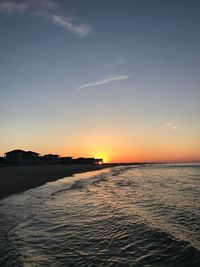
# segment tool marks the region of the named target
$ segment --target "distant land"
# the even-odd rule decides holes
[[[28,189],[43,185],[47,182],[51,181],[78,173],[90,171],[98,170],[111,167],[124,165],[143,164],[145,163],[104,163],[103,159],[87,158],[81,157],[74,159],[71,157],[60,157],[59,155],[51,154],[47,154],[42,156],[38,153],[33,151],[25,151],[20,149],[16,149],[5,153],[4,157],[0,157],[0,166],[3,168],[0,168],[0,199],[8,196],[12,194],[21,192]]]

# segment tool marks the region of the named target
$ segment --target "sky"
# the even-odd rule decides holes
[[[0,155],[14,149],[32,150],[42,154],[53,153],[63,156],[103,157],[106,162],[133,162],[137,161],[154,162],[192,162],[200,161],[200,55],[200,1],[195,0],[51,0],[0,0],[0,149]]]

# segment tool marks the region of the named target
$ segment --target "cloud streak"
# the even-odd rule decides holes
[[[173,122],[169,122],[168,124],[167,122],[167,127],[172,130],[175,130],[179,127]]]
[[[89,35],[91,32],[91,27],[89,25],[85,24],[75,24],[72,19],[64,16],[61,16],[53,14],[52,16],[51,14],[51,21],[55,24],[62,27],[67,30],[81,37],[83,37]]]
[[[39,0],[38,3],[40,5],[44,8],[49,9],[54,9],[58,7],[59,5],[59,4],[52,0]],[[37,3],[36,0],[35,2]]]
[[[26,11],[27,9],[33,15],[35,15],[46,18],[52,23],[67,30],[67,31],[72,33],[80,37],[84,37],[89,35],[91,32],[91,28],[89,25],[80,23],[80,24],[75,23],[74,19],[70,18],[71,17],[62,16],[58,14],[55,14],[55,9],[59,7],[58,3],[53,0],[26,0],[28,1],[19,2],[5,1],[2,3],[0,3],[0,12],[9,13]]]
[[[130,75],[118,75],[116,76],[106,77],[102,79],[95,82],[83,84],[78,87],[78,89],[81,89],[91,87],[99,86],[110,83],[116,81],[122,81],[127,79],[130,78]]]
[[[0,4],[0,12],[10,13],[17,12],[22,12],[27,10],[33,15],[39,16],[47,19],[52,23],[67,30],[67,31],[72,33],[80,37],[84,37],[90,34],[91,32],[91,27],[87,24],[77,23],[76,24],[75,19],[57,14],[55,14],[55,9],[59,8],[60,6],[57,1],[51,0],[27,0],[22,2],[18,1],[19,2],[5,1],[1,3]]]
[[[27,9],[30,5],[30,3],[26,3],[24,2],[20,3],[16,3],[7,1],[6,2],[0,3],[0,11],[8,13],[15,12],[21,12]]]
[[[56,8],[58,7],[58,3],[57,3],[53,0],[25,0],[27,1],[16,2],[8,1],[4,1],[1,3],[0,4],[0,11],[3,12],[9,13],[16,12],[21,12],[26,10],[32,7],[34,8],[43,9],[47,9],[51,10]]]

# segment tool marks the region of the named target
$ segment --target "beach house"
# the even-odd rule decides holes
[[[25,164],[30,164],[35,163],[39,156],[39,153],[31,151],[26,151],[18,149],[17,150],[13,150],[5,153],[4,156],[5,162],[9,164],[20,164],[18,165]]]
[[[78,158],[73,160],[74,163],[79,164],[101,164],[103,163],[103,159],[88,158],[80,157]]]
[[[47,154],[41,157],[42,158],[44,163],[47,164],[56,164],[60,163],[59,155],[53,154]]]
[[[59,159],[61,164],[72,164],[73,162],[72,157],[60,157]]]

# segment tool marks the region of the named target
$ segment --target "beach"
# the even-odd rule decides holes
[[[0,199],[1,199],[15,193],[18,193],[25,190],[40,186],[46,183],[51,181],[78,173],[97,170],[113,166],[116,164],[106,164],[98,165],[90,164],[92,165],[86,164],[72,164],[70,165],[56,165],[22,166],[6,166],[0,168]]]

